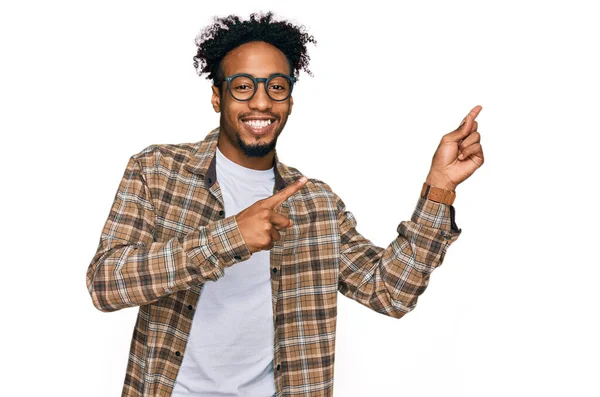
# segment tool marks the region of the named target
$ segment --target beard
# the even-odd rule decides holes
[[[265,143],[248,144],[242,140],[239,132],[236,132],[236,139],[239,147],[247,157],[263,157],[270,153],[276,146],[278,136],[276,136],[271,142]]]

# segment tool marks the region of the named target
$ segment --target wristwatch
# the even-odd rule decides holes
[[[452,205],[455,199],[456,195],[455,191],[446,190],[429,185],[425,182],[424,182],[421,193],[421,197],[443,204]]]

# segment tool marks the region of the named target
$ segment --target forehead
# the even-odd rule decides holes
[[[241,45],[230,51],[223,59],[223,66],[225,75],[231,75],[237,73],[247,73],[257,77],[267,77],[274,73],[290,73],[290,66],[284,53],[276,47],[266,42],[250,42]]]

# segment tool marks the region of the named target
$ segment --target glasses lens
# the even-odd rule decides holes
[[[230,84],[231,92],[234,98],[238,100],[245,100],[249,99],[252,95],[255,89],[253,81],[249,78],[244,76],[238,76],[232,79]]]
[[[271,79],[268,83],[267,91],[272,100],[280,101],[286,99],[290,95],[291,87],[291,81],[286,77],[282,76],[278,76]]]

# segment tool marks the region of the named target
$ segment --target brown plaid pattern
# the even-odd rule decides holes
[[[105,313],[139,305],[139,312],[133,332],[122,396],[170,396],[183,357],[197,302],[205,282],[218,282],[227,266],[242,266],[251,255],[238,228],[235,215],[225,216],[223,198],[217,181],[215,156],[219,128],[215,128],[201,142],[193,143],[151,145],[131,157],[119,185],[95,254],[87,270],[86,281],[94,306]],[[356,231],[356,219],[329,185],[310,177],[302,188],[279,207],[278,211],[294,220],[293,227],[280,230],[281,237],[270,251],[272,297],[275,336],[274,341],[275,384],[278,397],[289,396],[329,397],[333,395],[334,357],[338,292],[381,314],[399,318],[414,309],[419,295],[426,289],[431,272],[442,263],[446,250],[461,234],[454,221],[454,207],[419,198],[410,221],[402,221],[397,228],[398,235],[386,248],[378,247]],[[303,175],[299,171],[280,162],[275,151],[275,193]]]

